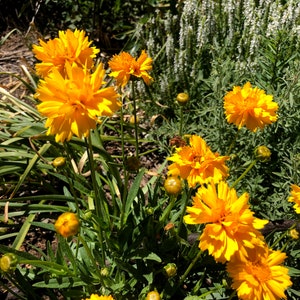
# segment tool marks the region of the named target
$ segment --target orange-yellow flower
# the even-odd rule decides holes
[[[248,258],[245,262],[238,259],[234,259],[227,264],[227,270],[232,278],[233,282],[232,287],[237,290],[238,297],[242,300],[265,300],[263,299],[273,300],[286,299],[285,291],[292,283],[288,274],[288,269],[281,265],[286,257],[286,254],[279,251],[273,251],[266,246],[265,251],[257,253],[255,249],[248,251]]]
[[[288,199],[289,202],[291,202],[295,203],[293,207],[298,215],[299,213],[300,215],[300,187],[298,185],[292,184],[294,185],[291,185],[292,190],[291,191],[291,195]]]
[[[114,299],[111,295],[107,296],[103,296],[103,295],[100,296],[96,294],[91,294],[90,298],[86,298],[85,300],[114,300]]]
[[[100,50],[94,47],[90,47],[92,42],[88,41],[88,37],[86,36],[84,31],[76,30],[74,32],[69,29],[66,31],[59,31],[59,37],[50,40],[46,42],[39,40],[40,46],[36,45],[33,45],[33,52],[36,58],[42,62],[36,64],[36,71],[38,75],[42,77],[46,77],[54,68],[59,70],[63,77],[65,74],[65,66],[66,62],[71,63],[75,62],[79,66],[88,68],[92,68],[93,64],[93,59]]]
[[[264,246],[263,238],[259,230],[269,221],[261,220],[253,216],[253,212],[249,209],[248,200],[249,196],[246,192],[242,196],[238,197],[235,189],[229,187],[226,182],[222,181],[216,186],[213,182],[206,187],[204,186],[199,188],[194,198],[192,207],[187,207],[187,211],[188,215],[184,216],[184,221],[188,224],[203,224],[207,223],[200,238],[199,248],[203,251],[208,250],[209,254],[213,256],[217,262],[225,262],[230,260],[233,255],[237,252],[242,256],[247,256],[247,249]]]
[[[268,124],[274,123],[277,119],[278,104],[273,101],[273,96],[264,93],[266,92],[256,87],[252,88],[250,82],[247,82],[243,87],[237,86],[234,87],[233,90],[227,93],[224,98],[224,106],[226,118],[228,122],[236,125],[239,129],[244,126],[245,126],[250,130],[254,132],[259,128],[262,129]]]
[[[90,129],[95,129],[96,125],[99,121],[98,117],[103,116],[111,116],[120,107],[119,96],[113,87],[101,88],[105,74],[102,63],[98,65],[93,75],[85,68],[78,67],[74,62],[72,65],[66,63],[66,77],[62,76],[59,71],[54,69],[45,79],[40,81],[35,97],[43,102],[37,106],[39,112],[48,118],[45,125],[48,129],[47,134],[54,135],[57,142],[61,142],[70,140],[74,134],[80,138],[88,136]]]
[[[148,86],[152,82],[153,78],[147,72],[152,70],[152,60],[147,54],[144,49],[141,54],[137,60],[128,53],[126,52],[122,52],[118,55],[114,55],[108,64],[112,72],[108,75],[115,78],[118,84],[124,87],[129,81],[131,76],[136,76],[134,77],[142,78]]]
[[[76,214],[71,212],[65,212],[59,216],[54,225],[56,232],[63,236],[64,237],[69,237],[77,234],[79,229],[80,223],[78,218]]]
[[[220,181],[228,176],[228,168],[224,162],[230,158],[227,156],[221,156],[217,153],[213,153],[202,138],[196,135],[192,135],[189,141],[189,145],[177,148],[174,154],[167,159],[173,162],[168,168],[169,169],[168,174],[172,176],[179,176],[184,179],[186,179],[190,187],[194,187],[198,184],[208,183],[212,180],[216,183]]]

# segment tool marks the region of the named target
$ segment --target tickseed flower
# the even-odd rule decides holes
[[[286,254],[280,251],[273,251],[266,246],[265,251],[256,253],[255,248],[248,252],[249,255],[247,261],[243,261],[232,259],[227,265],[227,270],[233,281],[232,287],[237,290],[238,298],[242,300],[258,300],[267,299],[272,300],[287,299],[284,292],[292,283],[288,274],[288,269],[281,265],[286,257]]]
[[[187,207],[187,211],[188,215],[184,216],[184,221],[188,224],[206,224],[200,239],[199,248],[203,251],[208,250],[209,254],[213,256],[217,262],[228,262],[237,251],[241,257],[247,256],[247,249],[264,247],[263,237],[259,231],[268,221],[258,219],[254,217],[253,212],[249,209],[248,200],[249,196],[247,192],[238,197],[235,189],[229,187],[226,182],[222,181],[216,186],[213,182],[206,187],[203,186],[198,189],[196,194],[193,198],[193,203],[192,207]]]
[[[60,215],[56,221],[54,225],[56,232],[66,238],[77,234],[79,229],[80,223],[78,218],[76,214],[71,212],[65,212]]]
[[[48,128],[47,135],[55,135],[55,140],[59,142],[69,141],[74,134],[80,138],[83,136],[88,137],[90,129],[96,129],[96,124],[100,122],[98,117],[103,116],[110,116],[120,107],[119,96],[113,87],[101,88],[104,83],[105,71],[102,64],[98,65],[93,74],[90,74],[86,68],[82,68],[73,63],[73,65],[66,63],[66,75],[65,79],[58,70],[54,70],[43,80],[41,80],[36,92],[35,97],[43,102],[37,106],[38,111],[44,116],[48,118],[44,126]]]
[[[238,86],[234,86],[233,90],[227,93],[224,98],[224,106],[226,118],[228,122],[236,125],[239,129],[244,126],[245,126],[250,130],[254,132],[259,128],[262,129],[268,124],[274,123],[277,119],[278,104],[273,101],[273,96],[265,94],[266,92],[256,87],[252,88],[250,82],[248,82],[242,87]]]
[[[291,202],[295,203],[293,207],[298,215],[299,213],[300,215],[300,187],[298,185],[292,184],[294,185],[291,185],[292,190],[291,191],[291,195],[288,199],[289,202]]]
[[[179,176],[184,179],[188,179],[187,180],[190,187],[195,187],[199,183],[201,184],[210,182],[212,179],[215,183],[220,181],[228,176],[228,168],[224,162],[230,158],[227,156],[221,156],[217,153],[213,153],[202,138],[196,135],[192,135],[189,140],[189,145],[181,147],[176,148],[174,154],[167,159],[173,162],[168,168],[169,169],[168,174],[170,176]]]
[[[40,46],[36,45],[33,45],[33,52],[36,58],[42,62],[36,64],[36,71],[38,75],[42,77],[46,77],[53,69],[57,69],[64,77],[65,74],[65,66],[67,62],[72,64],[74,62],[81,67],[85,67],[89,69],[93,67],[93,60],[96,56],[96,55],[100,50],[90,46],[92,42],[88,41],[88,37],[86,36],[84,31],[76,30],[74,32],[69,29],[66,31],[59,31],[59,37],[50,40],[46,42],[39,40]]]
[[[152,60],[147,54],[144,49],[141,54],[137,60],[128,53],[126,52],[122,52],[118,55],[114,55],[108,63],[112,72],[108,76],[114,77],[119,85],[123,87],[127,84],[131,76],[143,79],[145,83],[149,85],[154,79],[147,73],[152,70]]]
[[[111,295],[107,296],[102,296],[102,295],[100,296],[96,294],[91,294],[90,298],[82,299],[85,300],[114,300],[114,299]]]

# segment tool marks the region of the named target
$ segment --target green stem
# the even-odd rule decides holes
[[[183,275],[181,276],[178,286],[181,286],[188,275],[196,263],[200,258],[202,254],[202,250],[201,252],[200,249],[196,256],[190,264]]]
[[[171,198],[171,200],[168,206],[167,207],[164,211],[159,221],[160,221],[160,225],[161,223],[162,225],[169,216],[171,211],[174,206],[175,202],[177,198],[177,197],[172,195]]]
[[[101,199],[96,178],[95,168],[94,167],[93,150],[91,136],[89,135],[87,141],[86,139],[88,157],[91,174],[93,188],[94,194],[94,200],[97,218],[97,233],[100,244],[103,248],[102,249],[102,264],[104,267],[105,263],[105,255],[104,242],[102,229],[100,224],[102,216],[101,207],[101,201],[104,199]]]
[[[252,162],[247,168],[241,175],[240,177],[235,180],[235,181],[231,186],[232,188],[236,186],[246,175],[253,167],[256,163],[257,161],[256,159],[252,161]]]
[[[234,147],[238,137],[240,130],[238,130],[235,135],[227,151],[226,156],[230,155],[233,148]]]
[[[183,108],[184,107],[180,106],[180,123],[179,134],[180,138],[182,135],[183,121]]]
[[[134,80],[132,80],[132,90],[133,108],[134,122],[135,140],[136,154],[136,158],[139,158],[139,152],[138,135],[138,131],[137,114],[136,102],[135,95],[134,84]]]

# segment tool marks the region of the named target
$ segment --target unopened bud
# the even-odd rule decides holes
[[[267,161],[269,160],[271,156],[271,152],[268,147],[264,146],[260,146],[255,149],[255,157],[259,160],[263,162]]]
[[[177,268],[176,264],[172,263],[168,263],[165,267],[164,265],[164,270],[167,277],[169,278],[174,277],[177,273]]]
[[[0,267],[1,271],[5,272],[11,272],[15,270],[18,262],[17,258],[14,254],[10,253],[5,253],[0,259]]]
[[[59,216],[54,225],[56,232],[66,238],[77,234],[79,230],[80,223],[78,218],[76,214],[71,212],[65,212]]]
[[[63,157],[57,157],[53,160],[52,164],[55,168],[64,166],[66,162],[66,159]]]
[[[182,106],[186,105],[189,100],[189,95],[186,93],[180,93],[178,94],[176,99],[180,106],[181,104]]]

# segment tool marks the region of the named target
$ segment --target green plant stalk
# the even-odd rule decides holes
[[[180,121],[179,134],[180,138],[182,136],[183,126],[183,108],[184,107],[180,106]]]
[[[164,211],[159,221],[161,225],[162,224],[165,222],[165,221],[169,216],[172,209],[173,208],[177,198],[176,196],[172,195],[171,198],[171,200],[167,207]]]
[[[178,285],[180,287],[183,283],[186,278],[196,263],[200,258],[202,254],[202,252],[199,248],[199,251],[193,260],[188,267],[184,273],[180,278]]]
[[[138,160],[139,156],[139,149],[138,136],[138,132],[137,115],[137,111],[135,95],[134,82],[134,80],[131,81],[132,85],[132,91],[133,107],[134,123],[135,139],[136,157]]]
[[[101,202],[102,200],[99,193],[98,188],[95,171],[93,160],[93,152],[91,136],[89,135],[86,141],[87,147],[88,158],[91,172],[91,174],[93,189],[95,197],[95,204],[96,214],[99,219],[101,219],[102,215],[101,210]],[[100,244],[104,247],[104,241],[102,229],[98,220],[97,223],[97,232]],[[105,251],[106,250],[102,249],[102,265],[105,265]]]
[[[241,177],[237,178],[231,186],[232,188],[236,186],[247,174],[254,166],[256,164],[257,160],[256,159],[252,161],[252,162],[247,168],[240,176]]]
[[[233,148],[234,147],[238,137],[240,130],[238,130],[235,135],[227,151],[226,156],[230,155]]]

